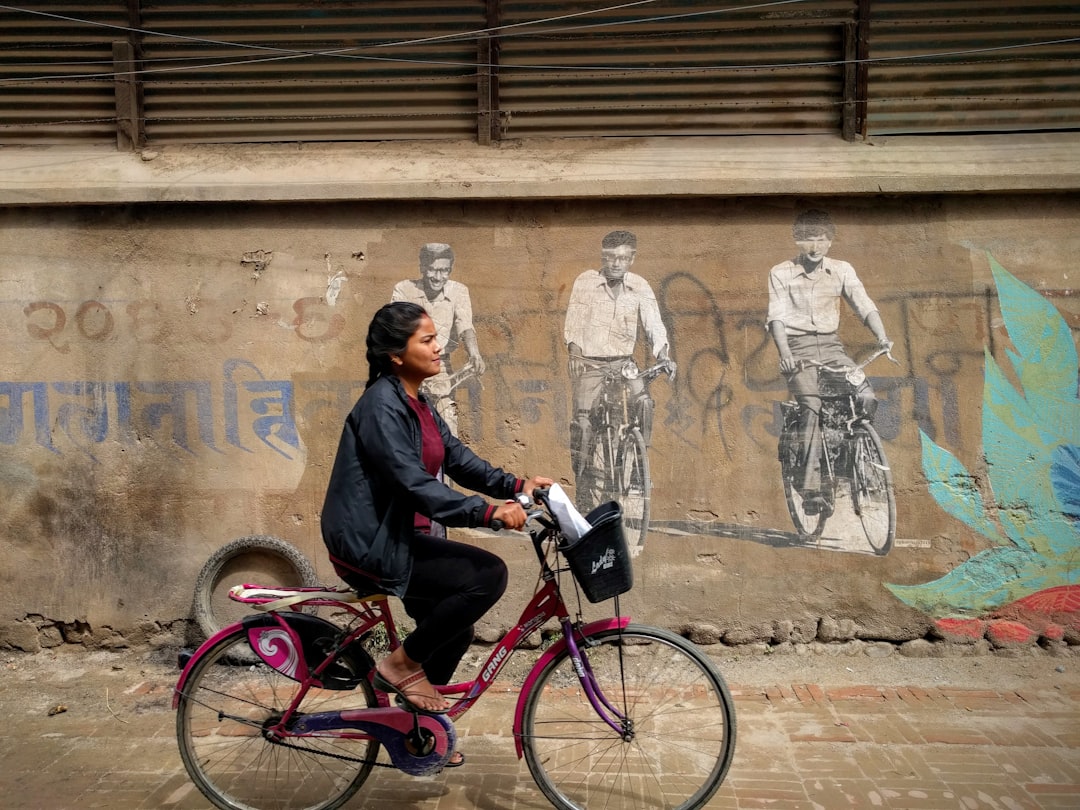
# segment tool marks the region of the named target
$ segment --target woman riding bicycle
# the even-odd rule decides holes
[[[431,684],[447,684],[473,638],[473,624],[499,600],[507,584],[507,567],[500,557],[476,547],[432,536],[432,522],[461,527],[491,526],[496,519],[509,529],[522,528],[527,514],[513,499],[496,506],[478,496],[459,493],[442,482],[440,472],[472,490],[500,499],[512,499],[514,494],[552,485],[550,478],[519,479],[487,463],[459,441],[419,391],[421,382],[441,371],[440,351],[433,322],[418,304],[399,302],[384,305],[372,319],[366,340],[369,377],[364,391],[346,420],[329,483],[321,518],[322,535],[337,574],[360,592],[397,595],[417,626],[399,648],[376,664],[375,687],[395,694],[417,711],[444,712],[449,704]]]

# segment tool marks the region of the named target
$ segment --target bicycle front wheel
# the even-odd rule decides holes
[[[881,441],[875,429],[869,424],[856,425],[853,438],[854,449],[851,487],[853,508],[859,519],[868,542],[875,554],[883,556],[891,550],[895,535],[896,510],[892,476]]]
[[[530,772],[544,795],[560,810],[582,810],[587,807],[614,810],[692,810],[703,807],[724,780],[734,754],[735,718],[731,694],[715,666],[693,644],[674,634],[657,628],[631,624],[624,630],[607,630],[592,634],[579,643],[597,685],[607,702],[624,717],[620,733],[600,718],[583,689],[567,651],[548,662],[530,690],[525,703],[522,746]]]
[[[332,737],[291,737],[276,742],[266,730],[280,719],[301,685],[258,660],[253,664],[243,653],[250,653],[245,630],[239,626],[204,654],[191,672],[178,702],[177,737],[181,757],[187,772],[201,792],[217,807],[226,810],[333,810],[353,796],[369,775],[380,746],[374,741],[343,740]],[[376,706],[374,693],[366,680],[354,691],[310,689],[299,708],[300,714]]]
[[[803,500],[798,484],[802,476],[801,450],[798,432],[785,427],[779,439],[778,453],[781,464],[781,472],[787,506],[795,529],[803,537],[817,538],[821,536],[826,520],[825,516],[821,514],[808,515],[803,508]]]
[[[639,551],[644,547],[649,527],[650,509],[651,479],[646,446],[641,431],[635,428],[628,432],[624,438],[620,447],[617,468],[619,475],[619,494],[617,498],[620,502],[623,514],[623,523],[628,543]]]

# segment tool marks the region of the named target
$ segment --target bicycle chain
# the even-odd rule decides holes
[[[266,738],[272,744],[312,754],[360,764],[366,764],[378,767],[391,768],[397,769],[392,763],[382,763],[375,760],[362,759],[341,754],[337,754],[326,751],[320,751],[285,742],[285,741]]]
[[[225,714],[219,711],[219,718],[225,717],[246,726],[258,730],[265,739],[272,744],[308,753],[360,764],[366,764],[378,767],[397,768],[391,763],[381,763],[375,760],[364,759],[312,749],[270,738],[264,733],[267,729],[261,724],[257,724],[243,718]],[[206,708],[213,709],[209,705],[183,692],[177,691],[184,697]],[[252,702],[253,707],[259,705]]]

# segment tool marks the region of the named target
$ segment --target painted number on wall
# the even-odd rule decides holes
[[[115,308],[94,299],[80,303],[71,317],[63,305],[50,301],[34,301],[24,307],[27,332],[32,339],[47,341],[59,352],[68,353],[71,348],[69,337],[76,333],[83,339],[94,342],[107,341],[118,329]],[[307,342],[325,342],[337,338],[345,327],[345,318],[331,309],[324,299],[306,296],[292,303],[293,318],[290,323],[297,337]],[[150,300],[139,300],[122,305],[127,319],[126,325],[139,342],[158,343],[166,339],[166,320],[158,303]],[[191,330],[191,338],[203,343],[222,344],[232,338],[233,326],[229,319],[221,316],[209,324],[201,322],[198,329]]]

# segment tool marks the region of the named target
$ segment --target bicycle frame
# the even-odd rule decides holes
[[[632,379],[642,379],[645,387],[641,396],[649,397],[648,384],[668,368],[667,363],[659,363],[639,372],[630,360],[627,365],[633,366],[633,376],[627,376],[625,366],[617,372],[611,371],[605,373],[595,412],[599,415],[598,424],[614,426],[620,437],[628,430],[640,426],[637,410],[629,394],[628,381]]]
[[[310,689],[323,687],[323,675],[348,646],[381,625],[385,627],[393,650],[398,645],[396,629],[386,595],[359,597],[349,590],[295,589],[248,594],[244,590],[258,587],[246,585],[234,587],[230,597],[254,605],[274,620],[291,640],[293,656],[286,656],[295,667],[289,671],[268,663],[302,684],[288,709],[274,726],[262,730],[283,740],[296,735],[290,727],[295,710]],[[625,718],[601,692],[577,643],[583,636],[596,631],[625,628],[631,620],[626,615],[575,626],[560,591],[557,574],[547,562],[543,546],[551,532],[531,531],[530,535],[542,568],[542,583],[523,610],[517,623],[492,650],[474,679],[436,687],[444,695],[460,697],[445,716],[452,721],[470,709],[488,689],[524,639],[554,617],[559,622],[563,636],[536,661],[520,693],[514,716],[513,730],[518,758],[524,756],[521,742],[525,700],[531,685],[548,662],[568,648],[579,680],[598,716],[617,733],[625,733]],[[297,610],[305,606],[331,607],[348,611],[358,623],[318,665],[309,669],[298,634],[288,621],[287,609]],[[363,730],[365,717],[375,718],[375,713],[385,713],[390,704],[386,695],[377,691],[380,707],[319,713],[304,715],[305,729],[322,736],[332,735],[342,739],[371,739],[375,734]],[[175,710],[195,662],[222,637],[233,631],[237,625],[228,626],[202,644],[187,663],[172,696]],[[391,711],[409,717],[401,709]]]
[[[875,555],[887,554],[892,545],[895,529],[895,501],[888,465],[880,439],[873,427],[873,414],[859,407],[857,391],[866,379],[865,367],[883,354],[897,364],[887,347],[881,347],[862,362],[852,366],[833,366],[813,360],[800,361],[799,368],[817,368],[821,407],[817,419],[820,441],[820,492],[827,504],[819,509],[806,514],[799,488],[804,471],[801,405],[794,401],[781,403],[782,425],[778,446],[785,497],[793,523],[800,534],[811,537],[821,537],[826,522],[832,515],[845,481],[851,486],[851,511],[858,520]],[[867,462],[878,472],[868,473]]]
[[[596,404],[590,416],[593,426],[593,433],[590,448],[581,448],[587,457],[593,456],[598,446],[603,458],[603,488],[613,494],[619,482],[614,479],[619,445],[634,428],[644,431],[636,401],[630,397],[628,381],[632,379],[642,379],[645,387],[639,398],[651,398],[647,387],[654,379],[670,367],[665,361],[639,371],[631,359],[617,371],[606,371]],[[627,368],[632,368],[632,374],[628,376]]]
[[[844,475],[844,470],[837,472],[836,461],[841,460],[849,465],[850,459],[841,457],[854,434],[855,426],[862,422],[873,423],[868,415],[860,412],[855,400],[855,392],[866,378],[864,369],[883,354],[894,363],[898,363],[891,353],[891,349],[882,347],[878,349],[861,362],[851,367],[837,367],[811,360],[805,361],[807,365],[817,368],[822,404],[819,420],[822,439],[822,459],[829,480],[833,482]],[[831,433],[842,433],[838,441]]]

